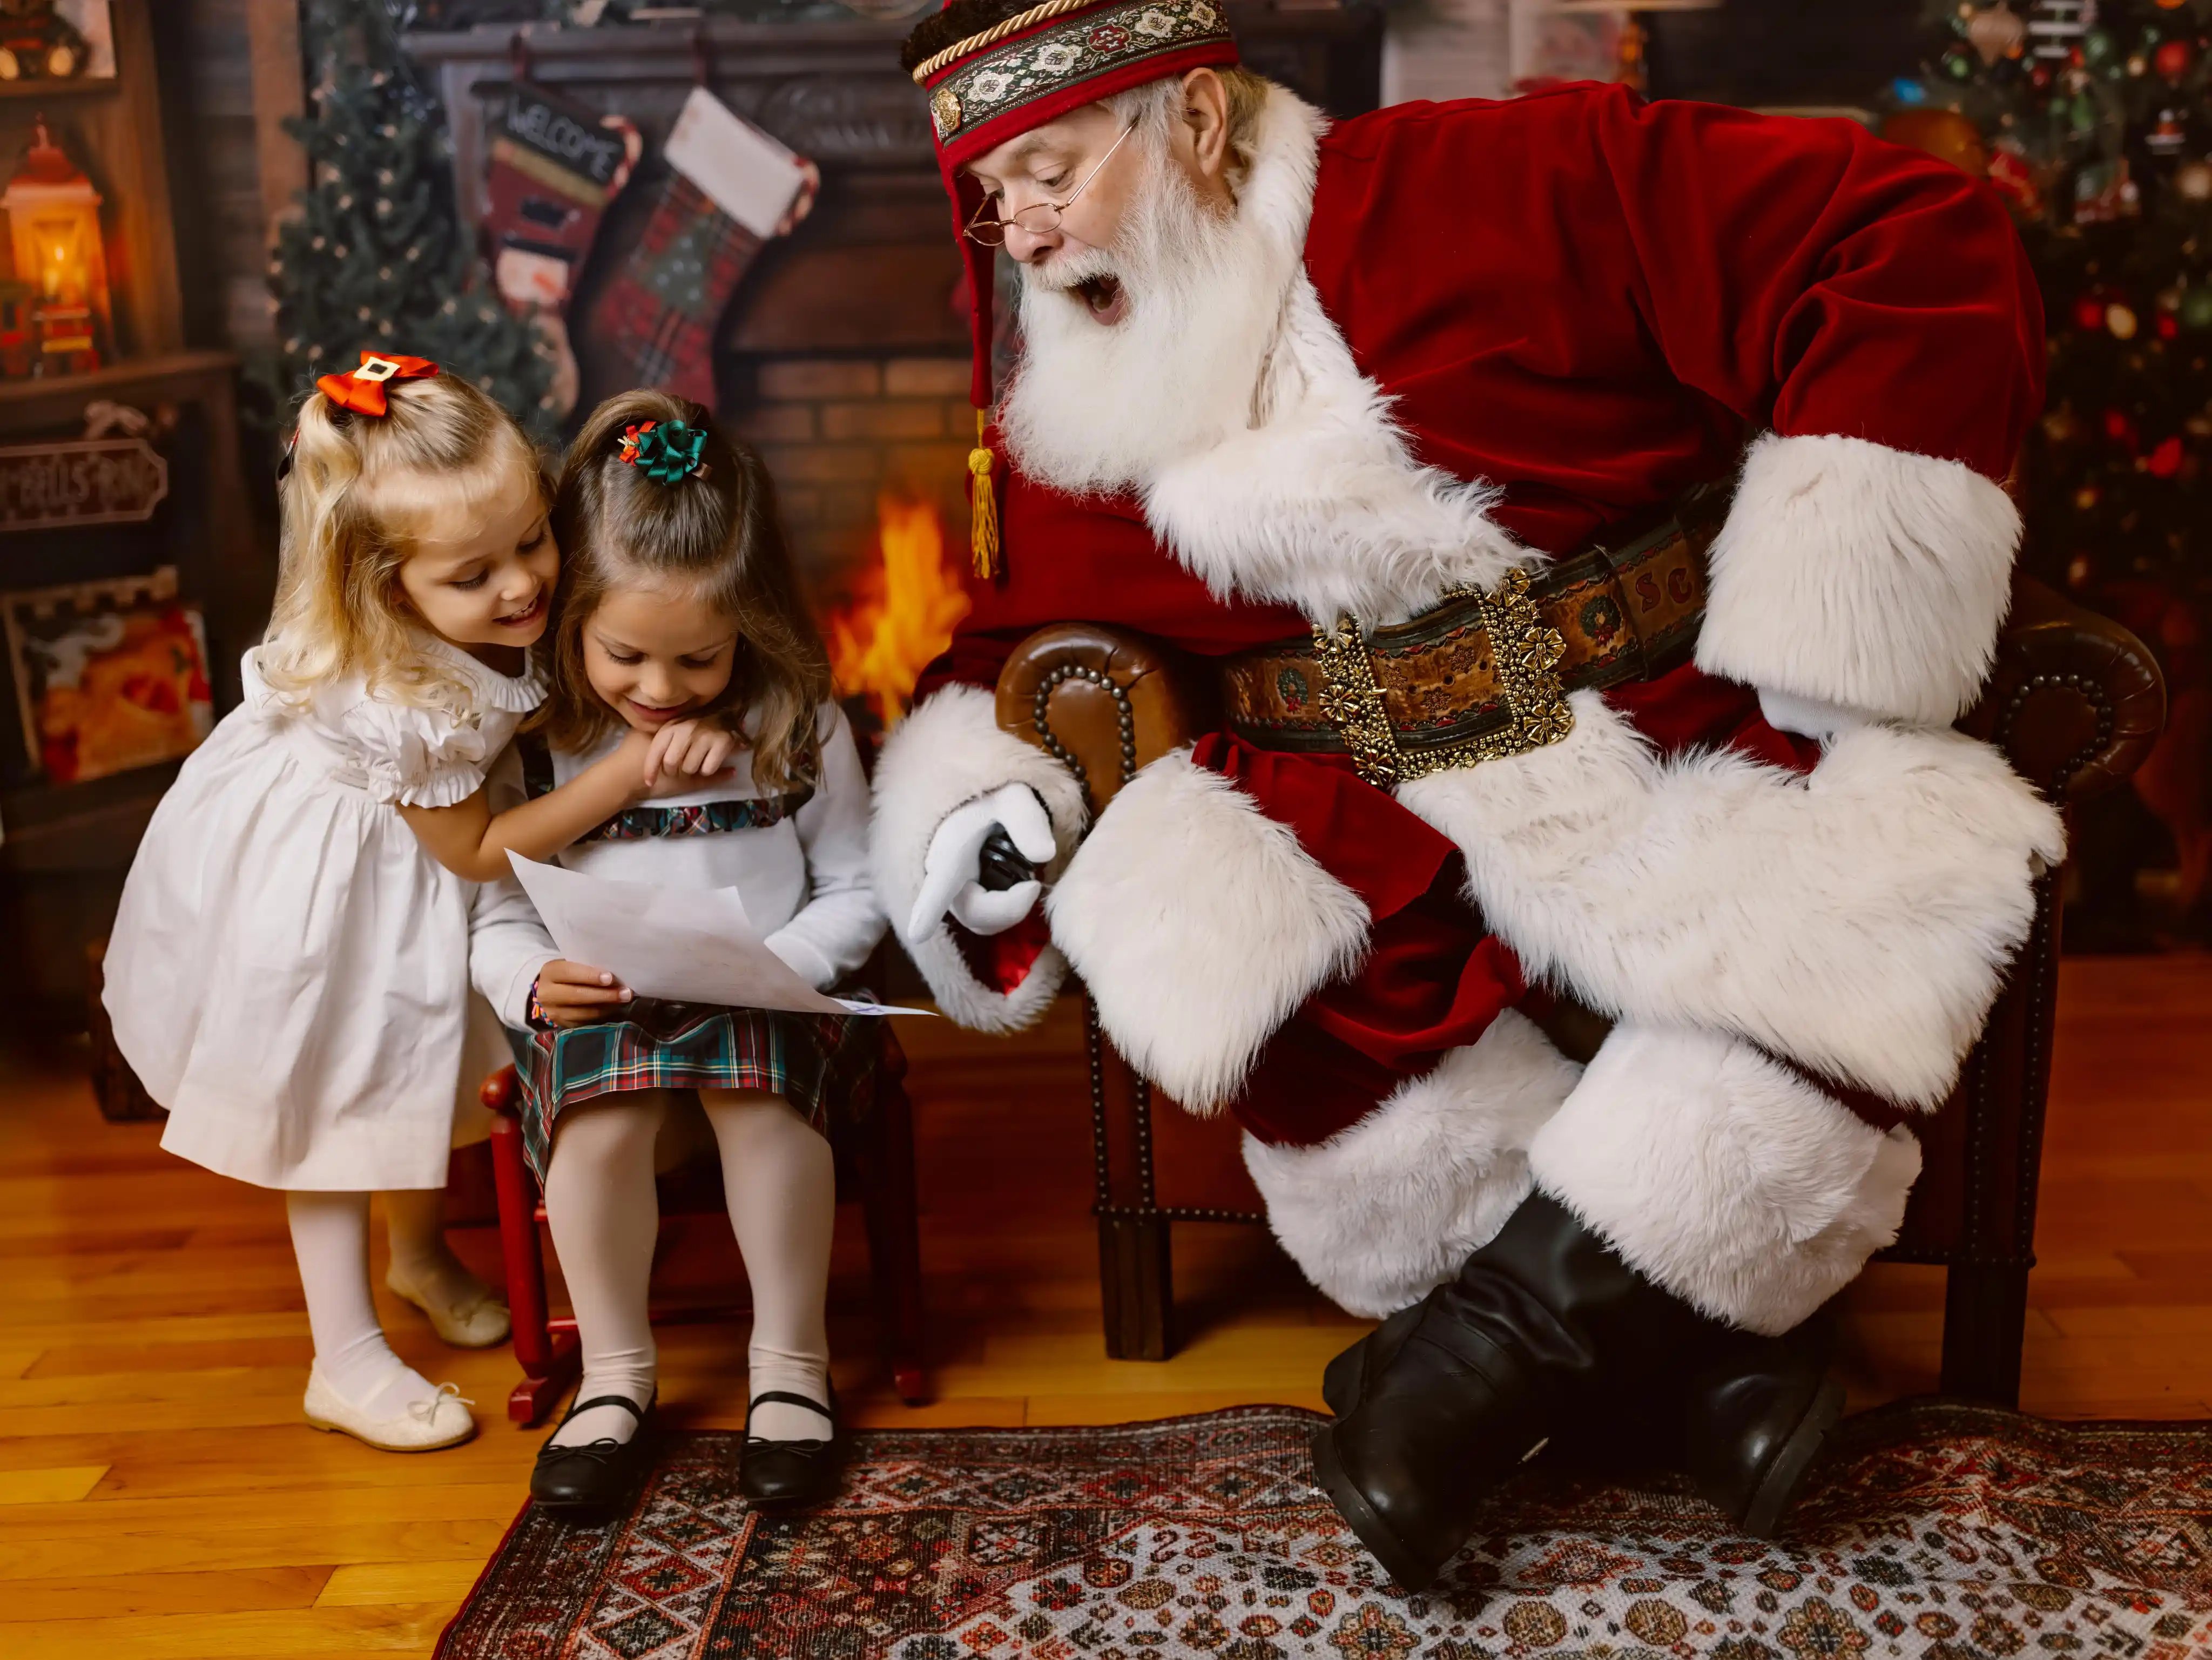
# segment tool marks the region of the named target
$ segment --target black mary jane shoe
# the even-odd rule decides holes
[[[828,1406],[788,1390],[766,1390],[750,1400],[738,1481],[739,1493],[750,1505],[759,1510],[798,1510],[821,1502],[835,1491],[842,1446],[836,1428],[836,1400],[833,1389]],[[753,1435],[749,1429],[753,1411],[764,1402],[799,1406],[828,1418],[833,1428],[827,1439],[774,1440]]]
[[[545,1510],[568,1517],[592,1517],[623,1508],[629,1503],[652,1466],[651,1444],[657,1424],[657,1395],[643,1407],[623,1395],[604,1395],[576,1402],[561,1421],[563,1426],[583,1411],[606,1405],[625,1408],[639,1420],[629,1441],[604,1438],[577,1445],[555,1445],[551,1438],[538,1452],[530,1482],[531,1497]]]

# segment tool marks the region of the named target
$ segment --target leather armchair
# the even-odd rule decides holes
[[[2034,929],[1946,1107],[1918,1126],[1926,1159],[1901,1235],[1885,1259],[1944,1265],[1948,1271],[1942,1383],[1946,1392],[2012,1405],[2017,1399],[2059,948],[2058,871],[2041,879]],[[1094,1015],[1087,1024],[1107,1352],[1115,1358],[1164,1359],[1172,1344],[1171,1228],[1177,1224],[1264,1222],[1230,1121],[1200,1121],[1162,1101],[1101,1039]],[[2025,777],[2069,806],[2123,782],[2142,761],[2165,720],[2163,678],[2146,647],[2126,629],[2022,577],[1985,695],[1960,727],[1998,746]],[[999,724],[1073,766],[1099,810],[1138,769],[1212,727],[1212,694],[1197,664],[1158,642],[1127,631],[1074,623],[1045,629],[1026,639],[1006,665],[996,688]],[[1588,1051],[1596,1033],[1553,1033],[1570,1053]]]

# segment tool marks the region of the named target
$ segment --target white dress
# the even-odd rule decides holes
[[[504,1020],[521,1026],[537,970],[556,953],[513,883],[479,886],[449,872],[425,851],[393,806],[447,806],[468,799],[544,689],[538,676],[507,678],[433,636],[416,642],[467,689],[474,707],[458,714],[370,696],[358,679],[326,687],[296,714],[277,702],[246,654],[246,698],[188,759],[154,815],[128,878],[106,960],[104,998],[118,1047],[153,1098],[170,1110],[162,1146],[219,1173],[270,1188],[351,1191],[444,1186],[472,980]]]

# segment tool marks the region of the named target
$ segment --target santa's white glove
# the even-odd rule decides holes
[[[1022,880],[994,891],[983,883],[985,844],[999,832],[1030,866],[1040,869],[1050,862],[1058,849],[1052,826],[1040,796],[1027,784],[1010,784],[957,807],[939,824],[926,855],[922,882],[908,923],[908,936],[912,939],[936,928],[947,913],[979,936],[995,934],[1012,927],[1031,911],[1043,889],[1040,879]]]
[[[1781,731],[1820,740],[1829,739],[1840,733],[1869,725],[1869,716],[1844,706],[1769,689],[1760,689],[1758,695],[1762,715],[1771,726]]]

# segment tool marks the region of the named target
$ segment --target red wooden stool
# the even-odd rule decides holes
[[[927,1399],[921,1363],[923,1324],[911,1110],[907,1095],[892,1067],[880,1071],[876,1110],[866,1124],[836,1136],[841,1199],[855,1188],[865,1219],[879,1343],[896,1393],[908,1405]],[[515,1070],[508,1066],[490,1075],[481,1087],[481,1101],[495,1115],[490,1140],[514,1352],[524,1374],[507,1398],[508,1418],[525,1428],[541,1423],[580,1374],[580,1353],[573,1316],[552,1316],[546,1304],[543,1195],[525,1158]],[[698,1158],[658,1179],[661,1217],[721,1213],[725,1209],[719,1171]],[[686,1304],[651,1311],[655,1325],[727,1319],[744,1305]]]

